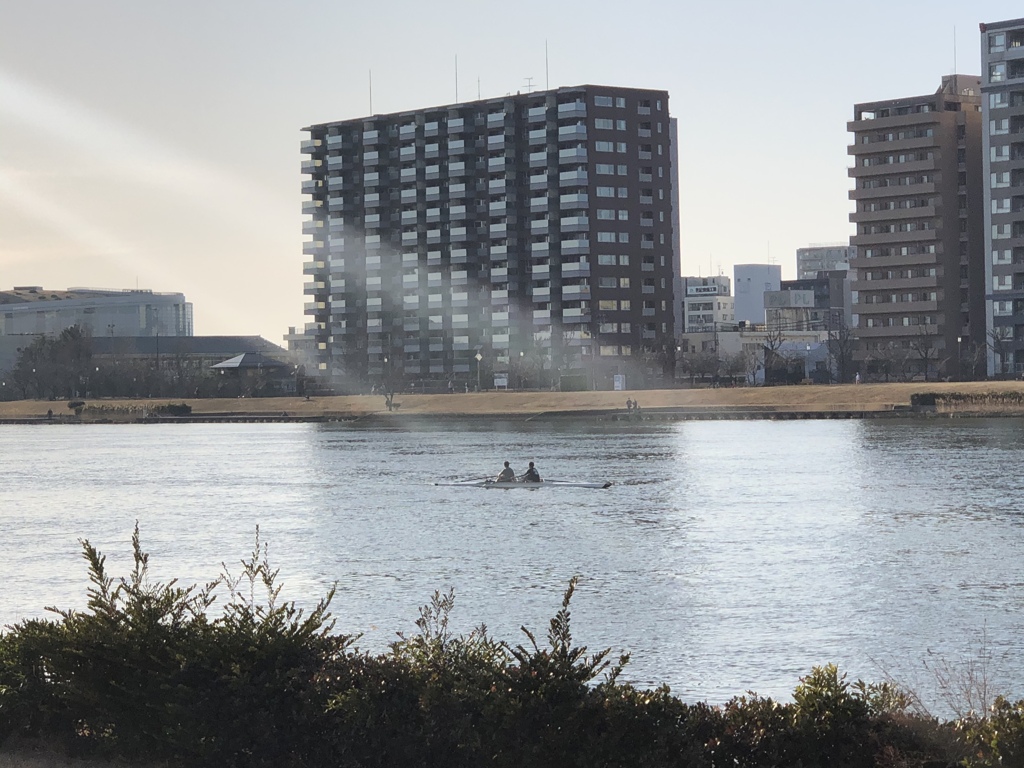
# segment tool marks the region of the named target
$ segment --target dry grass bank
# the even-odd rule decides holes
[[[354,417],[372,414],[395,417],[403,415],[529,415],[551,412],[624,410],[626,398],[636,399],[644,409],[661,408],[723,409],[751,407],[789,411],[886,410],[910,404],[912,394],[924,392],[956,392],[992,398],[992,404],[973,403],[961,409],[1024,413],[1024,406],[1013,404],[1024,399],[1024,381],[995,382],[862,384],[858,385],[652,390],[616,392],[497,392],[396,396],[401,409],[389,415],[382,396],[314,397],[308,400],[297,397],[256,399],[186,399],[195,415],[229,414],[234,415],[287,415],[295,417]],[[89,400],[82,420],[137,418],[159,404],[182,400]],[[50,408],[56,416],[71,417],[65,401],[17,401],[0,403],[0,419],[44,418]],[[1005,401],[999,398],[1002,393],[1009,396]]]

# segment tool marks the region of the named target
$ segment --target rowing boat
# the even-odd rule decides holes
[[[491,479],[473,480],[434,483],[435,486],[462,487],[473,487],[497,489],[523,489],[534,490],[542,488],[582,488],[605,489],[611,486],[612,482],[585,482],[554,480],[543,480],[539,482],[522,482],[518,481],[500,482]]]

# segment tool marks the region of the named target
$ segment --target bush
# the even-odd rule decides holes
[[[0,741],[34,736],[69,752],[141,763],[198,766],[434,767],[599,766],[609,768],[643,765],[652,768],[895,767],[1020,765],[1024,759],[1024,702],[998,700],[990,716],[947,724],[906,713],[910,698],[891,685],[848,684],[835,665],[814,668],[798,685],[789,704],[749,694],[719,707],[683,703],[666,686],[644,691],[618,681],[629,655],[610,663],[608,649],[591,654],[572,642],[570,604],[579,580],[572,578],[543,644],[524,627],[525,642],[515,645],[493,639],[483,626],[462,637],[448,629],[455,593],[437,593],[420,612],[415,635],[400,638],[378,656],[356,650],[353,637],[336,634],[328,612],[332,591],[307,615],[280,597],[277,575],[259,538],[236,576],[227,571],[201,588],[151,582],[137,526],[132,538],[134,568],[125,579],[108,576],[103,555],[82,541],[91,584],[85,611],[57,611],[56,619],[24,621],[0,636]],[[226,590],[227,603],[213,615],[216,595]]]
[[[189,416],[192,412],[191,406],[183,402],[179,404],[171,403],[160,405],[150,410],[159,415],[174,416]]]

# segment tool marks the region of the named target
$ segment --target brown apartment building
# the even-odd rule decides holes
[[[674,283],[679,271],[675,208],[676,187],[675,128],[665,91],[586,85],[312,125],[303,144],[305,261],[307,334],[315,338],[317,367],[343,391],[384,383],[418,387],[554,386],[571,379],[574,386],[610,387],[614,374],[631,374],[651,360],[653,347],[674,348]]]
[[[847,124],[855,139],[848,150],[853,159],[849,173],[855,184],[849,195],[857,207],[850,217],[857,229],[850,241],[858,250],[851,264],[853,325],[859,342],[856,356],[860,369],[869,376],[960,377],[984,368],[985,330],[985,277],[982,169],[981,81],[978,76],[948,75],[934,94],[854,105],[854,119]]]

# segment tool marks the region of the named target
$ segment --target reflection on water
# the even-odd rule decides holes
[[[138,518],[156,577],[204,581],[245,556],[258,523],[290,597],[309,605],[336,581],[338,629],[364,633],[360,646],[380,650],[413,621],[434,589],[456,589],[456,627],[464,631],[483,622],[500,638],[519,643],[521,623],[543,635],[571,575],[584,576],[573,607],[576,639],[589,647],[632,651],[627,678],[645,686],[667,681],[684,698],[719,701],[749,689],[783,697],[813,664],[835,661],[856,676],[878,679],[884,670],[931,692],[921,660],[968,654],[984,629],[1000,689],[1020,696],[1019,613],[1024,596],[1021,421],[1013,420],[899,421],[695,422],[651,426],[507,424],[385,430],[299,425],[57,426],[0,429],[0,516],[5,534],[0,574],[6,586],[0,623],[41,615],[44,605],[83,606],[86,578],[77,540],[87,536],[124,573],[131,527]],[[505,492],[433,486],[434,480],[494,475],[506,458],[521,472],[530,459],[551,479],[607,479],[617,483],[611,490],[563,489]]]

